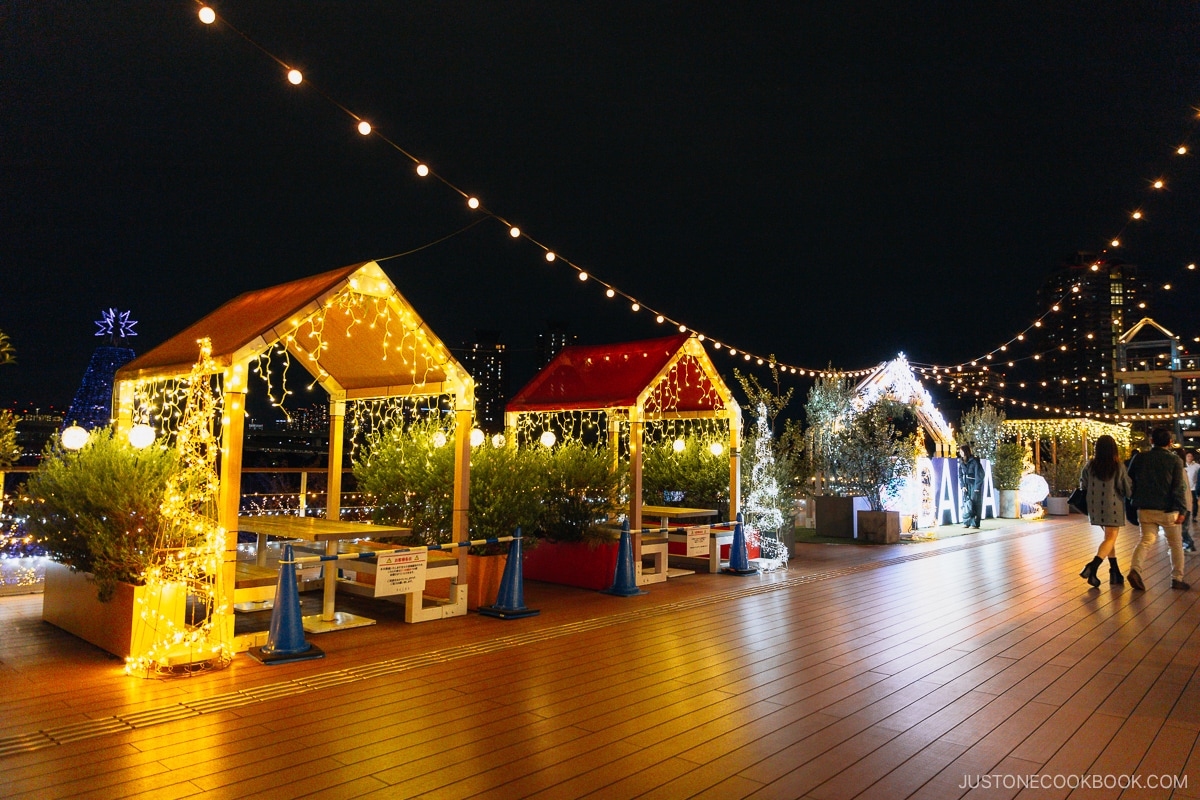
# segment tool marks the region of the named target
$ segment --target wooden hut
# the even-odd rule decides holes
[[[198,341],[207,338],[211,343],[211,374],[219,383],[223,409],[218,522],[227,532],[238,529],[246,391],[250,369],[286,362],[302,366],[329,395],[330,421],[327,519],[340,518],[345,415],[347,403],[384,398],[413,398],[445,395],[451,397],[456,421],[452,528],[455,541],[467,540],[470,444],[474,404],[474,381],[404,298],[376,262],[369,261],[241,295],[120,369],[116,376],[115,394],[117,427],[128,431],[139,415],[139,404],[154,393],[154,388],[187,378],[197,361]],[[232,608],[237,538],[227,535],[220,583],[223,603]],[[451,592],[462,591],[465,610],[465,549],[459,548],[459,577]],[[228,640],[233,641],[231,615]]]

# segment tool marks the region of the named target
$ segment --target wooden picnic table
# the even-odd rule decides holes
[[[270,536],[325,543],[325,555],[338,555],[338,543],[342,540],[402,535],[412,533],[410,528],[285,515],[238,515],[238,530],[253,533],[258,536],[256,559],[260,567],[265,564],[266,538]],[[346,612],[335,612],[335,603],[338,565],[332,562],[323,562],[323,605],[321,614],[303,617],[304,630],[315,633],[374,624],[375,620]]]
[[[668,530],[671,519],[682,520],[693,520],[716,516],[719,512],[714,509],[705,509],[669,506],[656,506],[642,505],[642,513],[644,517],[652,517],[656,516],[660,518],[660,529]],[[664,562],[662,566],[663,579],[694,574],[694,571],[669,566],[669,556],[664,544],[662,555]]]

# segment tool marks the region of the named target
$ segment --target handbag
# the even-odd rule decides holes
[[[1082,488],[1076,488],[1071,494],[1068,499],[1068,506],[1075,508],[1080,514],[1087,514],[1087,500],[1086,491]]]

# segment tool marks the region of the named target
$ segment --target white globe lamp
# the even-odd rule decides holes
[[[147,424],[142,423],[133,426],[128,433],[128,438],[130,445],[136,449],[143,449],[153,444],[157,437],[154,428]]]
[[[66,450],[77,451],[83,448],[88,442],[90,438],[90,432],[75,423],[62,431],[61,438],[62,445]]]

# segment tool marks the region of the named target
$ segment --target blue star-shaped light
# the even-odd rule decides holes
[[[95,336],[111,336],[115,338],[123,338],[137,335],[133,328],[138,322],[129,318],[131,311],[119,312],[115,309],[111,308],[103,311],[100,320],[94,321],[99,329]]]

